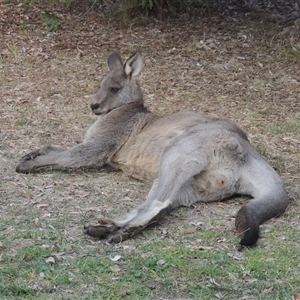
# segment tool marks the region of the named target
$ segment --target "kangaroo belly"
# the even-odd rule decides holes
[[[121,169],[125,173],[130,176],[140,180],[153,181],[158,177],[162,153],[173,138],[181,134],[184,130],[177,128],[169,128],[166,130],[157,132],[153,132],[152,130],[146,131],[139,134],[134,138],[125,143],[121,148],[113,157],[111,161],[114,167]]]

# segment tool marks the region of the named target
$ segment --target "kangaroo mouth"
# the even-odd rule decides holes
[[[95,115],[100,116],[101,115],[105,115],[109,113],[112,109],[108,109],[110,110],[100,111],[96,111],[98,110],[92,111]]]

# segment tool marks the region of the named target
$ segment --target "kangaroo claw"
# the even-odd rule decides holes
[[[110,243],[119,243],[124,241],[132,237],[139,232],[142,228],[140,227],[133,227],[125,226],[118,230],[119,231],[114,232],[107,237],[107,242]]]

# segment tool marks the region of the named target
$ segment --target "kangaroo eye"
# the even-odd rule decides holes
[[[110,92],[115,94],[119,92],[120,88],[112,87],[111,89],[110,87]]]

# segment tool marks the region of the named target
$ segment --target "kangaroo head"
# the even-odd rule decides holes
[[[134,53],[123,65],[121,57],[118,53],[114,52],[109,56],[107,61],[109,69],[109,73],[102,81],[99,89],[90,105],[93,112],[97,115],[106,114],[112,110],[125,104],[133,102],[143,104],[143,99],[140,87],[136,77],[140,73],[142,66],[142,58],[139,52]]]

